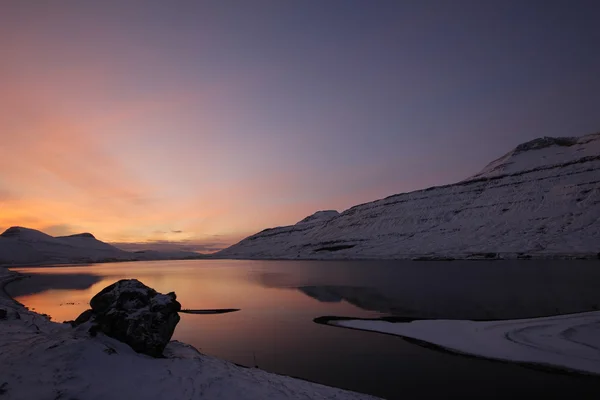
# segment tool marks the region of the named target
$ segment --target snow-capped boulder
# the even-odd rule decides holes
[[[137,352],[156,357],[162,356],[163,350],[170,340],[177,324],[180,319],[178,312],[181,308],[180,303],[176,301],[176,293],[161,294],[137,280],[130,279],[128,280],[121,280],[105,288],[93,297],[90,302],[91,310],[87,310],[78,317],[74,324],[78,325],[87,322],[91,322],[90,333],[100,332],[128,344]]]

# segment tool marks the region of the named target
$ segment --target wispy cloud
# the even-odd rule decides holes
[[[12,196],[10,192],[8,190],[0,188],[0,202],[9,200]]]
[[[83,232],[75,227],[69,224],[54,224],[56,225],[51,225],[41,228],[41,231],[48,234],[52,236],[65,236]]]

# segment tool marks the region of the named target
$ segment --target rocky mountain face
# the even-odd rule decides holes
[[[486,166],[480,173],[458,183],[390,196],[386,198],[353,207],[341,213],[331,212],[320,212],[294,225],[263,230],[218,253],[217,257],[232,258],[338,259],[419,258],[424,259],[459,258],[597,257],[600,250],[600,133],[579,137],[557,138],[545,137],[521,144],[510,152]]]

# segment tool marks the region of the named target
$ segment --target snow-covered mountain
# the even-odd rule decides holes
[[[11,227],[0,235],[0,265],[11,266],[11,265],[80,263],[122,261],[153,260],[180,259],[201,257],[200,254],[189,252],[171,252],[151,251],[129,252],[122,250],[104,242],[97,240],[91,233],[83,233],[69,236],[53,237],[37,230],[20,227]]]
[[[600,133],[579,137],[555,138],[545,137],[522,144],[487,166],[479,173],[458,183],[390,196],[383,199],[353,207],[339,214],[335,212],[319,212],[294,225],[263,230],[218,253],[219,258],[251,258],[320,259],[445,257],[476,258],[547,256],[578,256],[595,257],[600,251]]]
[[[11,227],[0,235],[0,265],[10,265],[46,263],[78,263],[106,261],[121,261],[136,259],[133,255],[96,239],[93,235],[86,233],[71,236],[53,237],[36,230],[20,227]]]

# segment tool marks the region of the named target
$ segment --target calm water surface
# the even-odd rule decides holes
[[[175,291],[183,308],[241,308],[240,312],[218,315],[182,315],[173,338],[191,344],[204,353],[249,366],[257,365],[266,370],[389,398],[472,396],[490,398],[504,398],[520,393],[552,398],[567,395],[581,398],[600,395],[600,378],[572,376],[529,369],[515,365],[447,354],[417,346],[397,337],[319,325],[312,322],[315,317],[327,315],[358,317],[377,317],[385,315],[430,318],[498,319],[539,316],[598,309],[600,304],[600,264],[591,262],[366,262],[189,260],[104,264],[81,266],[14,269],[32,277],[10,285],[7,289],[20,302],[59,321],[74,319],[89,306],[89,299],[103,288],[119,279],[136,278],[161,292]]]

